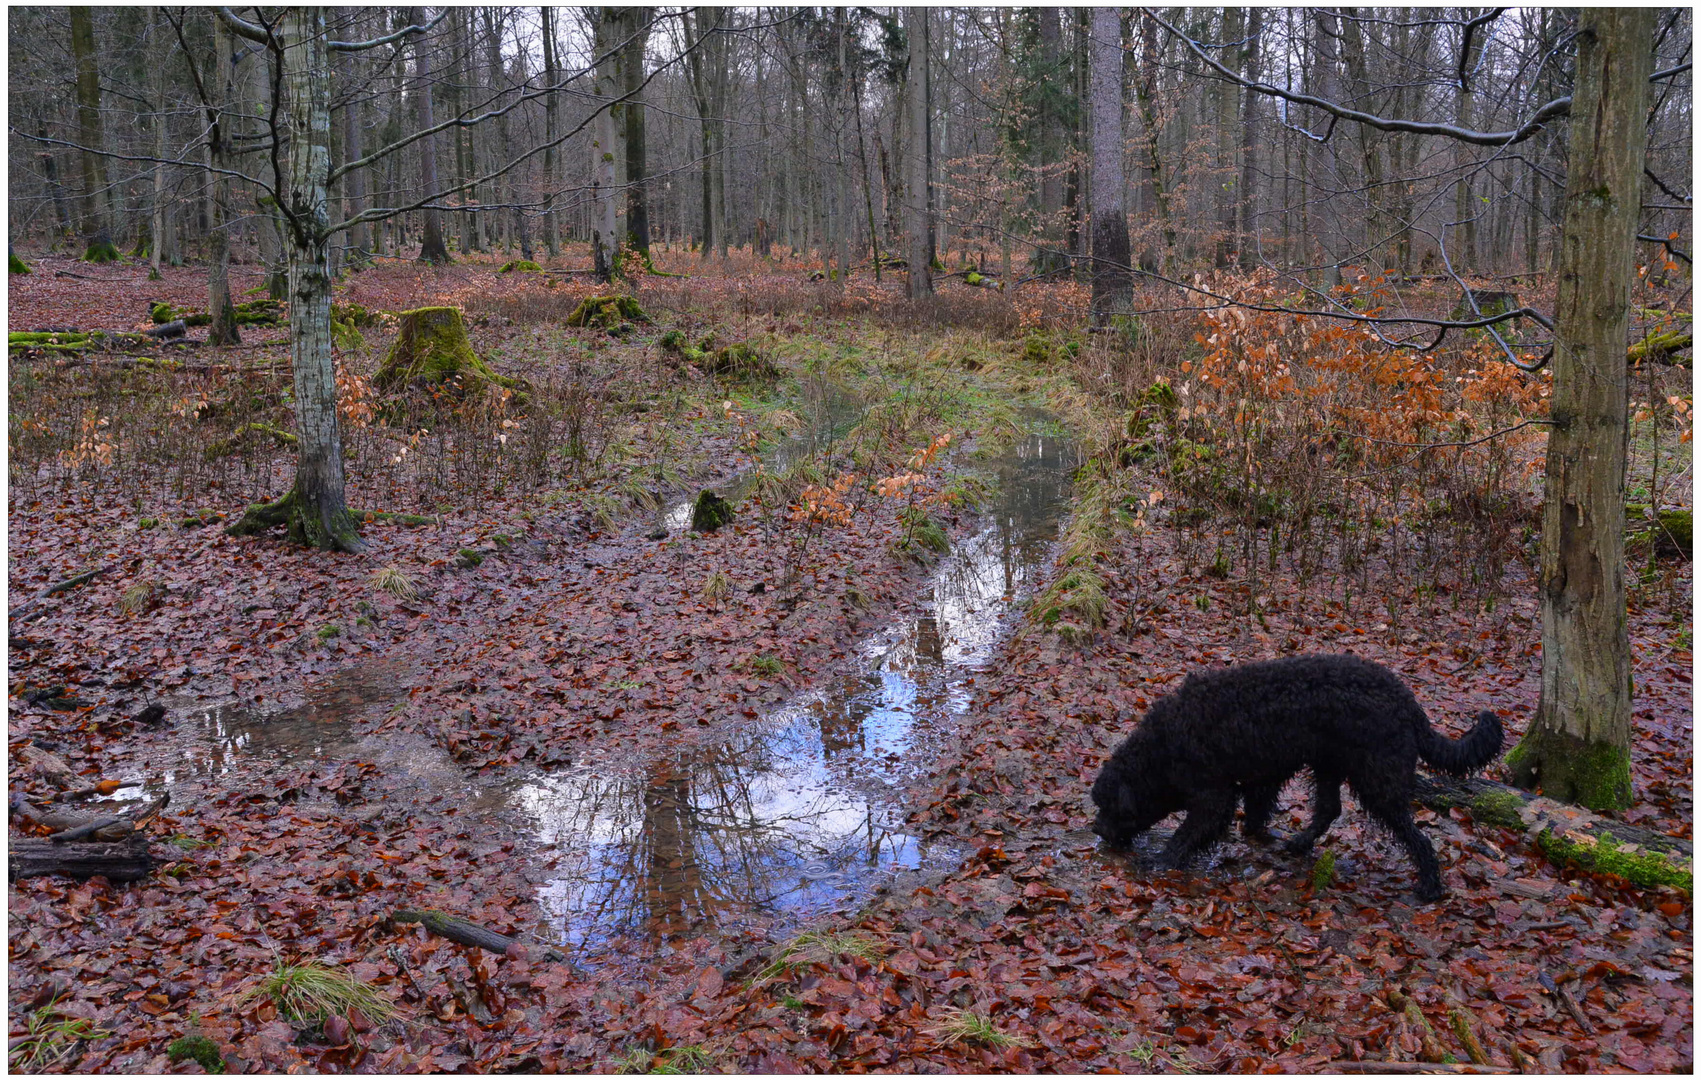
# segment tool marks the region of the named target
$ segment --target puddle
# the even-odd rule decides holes
[[[803,426],[797,434],[782,439],[763,454],[762,463],[768,473],[782,473],[798,462],[818,456],[859,422],[866,413],[866,404],[840,386],[829,384],[820,392],[812,396],[805,408],[798,410]],[[670,536],[677,536],[688,530],[696,495],[694,491],[691,495],[667,507],[658,521]],[[735,505],[749,494],[756,481],[756,472],[752,467],[737,475],[720,494]]]
[[[771,714],[764,724],[709,748],[626,768],[606,761],[517,785],[509,804],[529,816],[552,864],[538,895],[560,941],[592,953],[621,939],[676,939],[751,926],[783,927],[829,910],[854,908],[895,871],[954,866],[964,853],[954,845],[925,841],[905,830],[904,785],[936,760],[938,740],[950,737],[972,698],[974,676],[990,659],[1016,613],[1013,604],[1043,571],[1079,458],[1072,442],[1034,434],[988,465],[1000,479],[980,530],[941,559],[933,575],[930,611],[864,641],[860,670]]]
[[[361,737],[351,730],[354,720],[374,717],[383,706],[405,699],[413,669],[404,663],[381,661],[348,667],[306,687],[301,706],[270,710],[232,703],[174,708],[169,712],[173,726],[163,745],[155,747],[142,771],[123,778],[157,792],[194,778],[208,778],[300,761],[332,759],[377,761],[385,757],[396,763],[405,752],[419,759],[415,772],[433,772],[430,756],[390,735]]]

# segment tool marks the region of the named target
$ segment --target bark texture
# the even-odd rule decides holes
[[[1095,8],[1092,13],[1089,68],[1091,113],[1092,201],[1091,250],[1093,260],[1092,307],[1096,319],[1103,321],[1109,313],[1127,310],[1131,302],[1130,246],[1125,211],[1121,24],[1115,8]]]
[[[1508,757],[1516,783],[1597,809],[1624,807],[1632,798],[1629,766],[1631,682],[1623,569],[1624,488],[1627,453],[1627,327],[1634,241],[1640,208],[1653,28],[1653,9],[1586,9],[1581,12],[1556,310],[1556,337],[1540,575],[1543,647],[1541,701],[1529,732]]]
[[[909,46],[906,92],[909,104],[908,165],[905,199],[906,219],[905,229],[908,239],[908,297],[915,300],[932,294],[929,234],[930,229],[927,187],[927,64],[926,8],[910,7],[904,9],[905,30]]]

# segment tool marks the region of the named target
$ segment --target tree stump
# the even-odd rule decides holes
[[[735,513],[730,503],[712,491],[705,489],[700,494],[694,506],[690,527],[695,531],[705,533],[712,532],[733,519]]]
[[[399,334],[375,378],[379,390],[390,391],[406,385],[435,386],[459,379],[463,392],[478,393],[487,383],[516,391],[524,386],[523,381],[499,375],[473,352],[459,310],[451,307],[428,307],[400,313]]]

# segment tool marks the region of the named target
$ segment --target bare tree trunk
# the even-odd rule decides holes
[[[363,157],[363,121],[366,103],[362,100],[350,102],[344,109],[344,147],[347,160],[356,161]],[[357,217],[366,207],[366,168],[356,168],[345,175],[343,188],[349,218]],[[375,246],[370,237],[375,226],[368,222],[351,227],[345,242],[354,252],[348,260],[351,264],[365,260],[364,252],[370,252]],[[360,63],[355,61],[351,64],[358,70]]]
[[[422,131],[434,126],[432,73],[424,34],[414,40],[416,71],[416,98],[419,124]],[[440,211],[434,206],[428,206],[422,210],[423,236],[419,260],[435,265],[447,264],[450,259],[442,233]],[[421,167],[420,171],[423,194],[432,195],[438,191],[436,139],[433,135],[421,138],[417,143]],[[411,19],[416,26],[428,23],[424,8],[414,8]]]
[[[288,176],[283,195],[289,245],[291,346],[299,456],[293,489],[278,501],[250,508],[244,518],[228,530],[238,536],[286,523],[293,540],[324,550],[357,552],[363,546],[347,506],[330,323],[332,282],[328,265],[328,184],[330,153],[330,68],[324,9],[315,7],[284,8],[280,43],[288,94]]]
[[[1121,21],[1115,8],[1100,7],[1092,10],[1089,59],[1092,172],[1091,178],[1092,306],[1096,318],[1103,322],[1110,313],[1128,310],[1132,296],[1132,276],[1129,268],[1130,250],[1124,199],[1124,164]]]
[[[1214,264],[1219,270],[1229,266],[1238,250],[1235,234],[1237,204],[1235,159],[1236,149],[1233,132],[1237,101],[1235,84],[1224,80],[1215,84],[1216,189],[1217,237],[1215,247]],[[1225,42],[1237,41],[1241,36],[1243,11],[1238,8],[1224,8],[1222,35]]]
[[[1254,183],[1257,172],[1258,129],[1257,122],[1260,95],[1247,91],[1242,102],[1241,131],[1241,158],[1240,175],[1236,190],[1238,207],[1237,263],[1243,270],[1256,262],[1251,252],[1255,227],[1255,198]],[[1264,13],[1262,8],[1252,7],[1247,10],[1246,42],[1243,52],[1243,73],[1247,79],[1255,82],[1261,79],[1261,40]]]
[[[839,75],[838,90],[840,109],[836,144],[838,160],[837,176],[838,226],[838,285],[842,289],[849,276],[851,261],[851,215],[849,209],[849,181],[850,163],[845,148],[845,137],[850,124],[848,83],[849,73],[846,60],[847,13],[843,7],[836,11],[837,62]]]
[[[621,95],[614,47],[619,29],[614,8],[601,8],[594,11],[593,51],[596,62],[595,78],[592,89],[593,107],[599,108],[593,128],[594,136],[590,144],[593,199],[592,245],[595,274],[599,281],[608,282],[618,275],[617,186],[616,165],[619,149],[614,111],[606,104]]]
[[[560,245],[560,230],[554,205],[554,193],[558,183],[557,151],[554,144],[559,135],[559,94],[553,89],[560,80],[560,71],[557,56],[555,9],[547,5],[539,8],[542,21],[542,50],[545,84],[552,89],[545,100],[545,130],[546,146],[543,156],[544,187],[543,202],[545,249],[552,258],[558,254]]]
[[[646,265],[650,262],[651,229],[649,215],[648,161],[646,137],[646,114],[641,91],[646,75],[645,61],[653,8],[633,8],[629,20],[630,31],[623,60],[624,93],[631,97],[623,106],[625,111],[627,236],[630,247],[641,255]]]
[[[927,97],[928,59],[926,24],[929,9],[918,7],[904,8],[904,25],[909,45],[906,85],[909,108],[908,160],[908,182],[905,201],[908,244],[908,295],[911,300],[918,300],[933,293],[930,262],[927,151]]]
[[[1156,106],[1159,64],[1157,31],[1156,24],[1151,19],[1143,19],[1142,24],[1140,75],[1136,82],[1136,96],[1146,137],[1149,143],[1149,181],[1152,191],[1152,202],[1156,208],[1164,244],[1161,261],[1149,252],[1142,255],[1141,264],[1147,270],[1160,269],[1167,276],[1174,268],[1176,234],[1170,206],[1170,194],[1164,182]]]
[[[167,155],[166,77],[168,50],[160,47],[151,59],[156,66],[155,76],[154,155],[156,159],[153,171],[149,256],[150,267],[149,280],[159,280],[160,276],[166,206],[166,166],[163,162]],[[157,39],[163,43],[166,39],[161,33]]]
[[[210,180],[212,191],[212,212],[209,224],[209,255],[208,312],[211,319],[207,340],[210,345],[238,344],[240,336],[228,285],[230,204],[230,179],[220,171],[228,167],[231,126],[225,110],[230,94],[232,43],[228,32],[214,17],[211,28],[215,44],[214,66],[205,82],[209,120],[208,154],[213,170]]]
[[[1584,9],[1580,14],[1558,291],[1541,563],[1542,689],[1536,717],[1525,738],[1507,757],[1515,782],[1526,787],[1539,784],[1546,795],[1603,810],[1630,804],[1631,671],[1623,574],[1624,490],[1627,451],[1627,321],[1644,161],[1648,91],[1655,12],[1646,8]]]
[[[119,255],[112,238],[110,199],[107,186],[103,125],[100,111],[101,97],[93,33],[92,8],[73,6],[70,11],[72,53],[74,58],[79,138],[85,148],[81,154],[83,185],[82,225],[86,243],[83,259],[93,262],[115,262]]]

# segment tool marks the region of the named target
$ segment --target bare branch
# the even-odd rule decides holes
[[[406,37],[425,33],[436,27],[447,16],[449,8],[445,8],[426,26],[410,25],[402,28],[389,35],[362,42],[327,41],[326,45],[330,50],[345,52],[363,51],[399,41]]]

